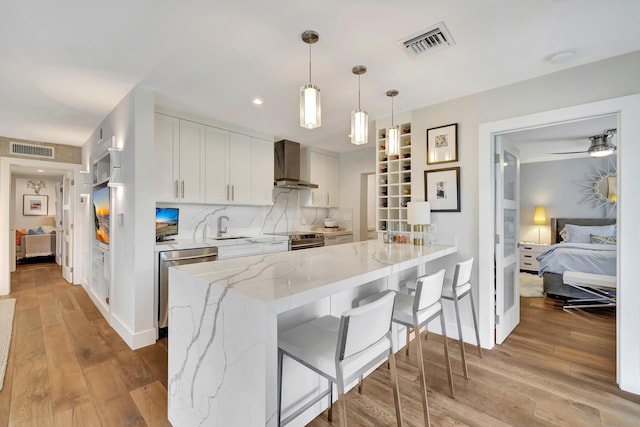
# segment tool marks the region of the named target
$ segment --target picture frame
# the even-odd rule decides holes
[[[23,216],[44,216],[48,215],[48,195],[28,194],[23,194]]]
[[[461,212],[460,193],[460,167],[451,167],[442,169],[426,170],[424,173],[425,200],[430,203],[432,212]]]
[[[456,122],[448,125],[427,129],[426,161],[428,165],[454,162],[458,162],[458,147],[457,140],[458,126]]]

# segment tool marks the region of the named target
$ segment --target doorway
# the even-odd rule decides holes
[[[634,223],[640,208],[640,202],[631,192],[633,183],[640,181],[640,168],[637,160],[640,156],[640,144],[633,143],[640,139],[640,125],[635,118],[640,115],[640,94],[623,97],[483,124],[479,127],[479,161],[478,165],[479,193],[479,246],[478,250],[479,266],[479,296],[481,341],[485,347],[492,348],[495,342],[495,314],[493,286],[495,275],[493,267],[495,230],[494,221],[495,197],[492,184],[495,180],[493,168],[494,154],[493,142],[496,135],[521,129],[543,127],[551,124],[616,113],[618,120],[618,157],[617,161],[618,179],[618,221],[619,239],[617,243],[618,257],[618,271],[617,286],[620,297],[624,296],[626,301],[618,305],[617,316],[617,380],[621,389],[640,394],[640,366],[636,363],[640,356],[640,338],[635,331],[636,325],[640,323],[640,313],[635,308],[640,301],[640,291],[633,278],[640,276],[640,266],[634,259],[636,250],[632,239],[624,239],[625,234],[632,236],[640,234],[640,225]]]
[[[1,157],[0,162],[0,295],[6,295],[10,293],[10,273],[15,267],[15,253],[11,244],[11,233],[15,237],[15,229],[11,232],[12,220],[16,207],[15,194],[12,190],[12,174],[29,174],[35,177],[42,169],[44,174],[66,176],[68,180],[67,186],[69,190],[66,202],[62,197],[58,198],[62,204],[63,218],[66,214],[69,226],[67,230],[71,229],[73,223],[81,224],[82,212],[78,188],[73,183],[81,181],[80,172],[82,165],[47,161],[8,157]],[[64,244],[66,238],[67,252],[61,252],[62,258],[66,257],[67,273],[73,272],[73,277],[68,276],[73,284],[78,284],[83,271],[81,252],[72,248],[81,248],[81,243],[83,239],[83,231],[79,226],[75,233],[58,236]]]

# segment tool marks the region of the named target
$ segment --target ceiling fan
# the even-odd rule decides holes
[[[550,154],[567,154],[588,153],[592,157],[605,157],[613,153],[617,148],[611,141],[612,137],[617,133],[617,129],[608,129],[602,134],[596,135],[589,137],[591,144],[587,150],[583,151],[564,152],[552,153]]]

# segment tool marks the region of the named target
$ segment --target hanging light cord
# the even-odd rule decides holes
[[[360,79],[361,75],[359,73],[358,76],[358,110],[361,110],[360,99]]]
[[[391,96],[392,106],[392,120],[391,127],[395,126],[394,125],[394,101],[393,103],[394,98],[395,97]]]
[[[309,83],[311,83],[312,82],[311,77],[311,43],[309,43]]]

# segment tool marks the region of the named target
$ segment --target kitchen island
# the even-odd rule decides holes
[[[182,266],[169,269],[169,326],[168,409],[169,419],[174,426],[275,426],[277,422],[277,332],[310,318],[330,313],[336,315],[351,307],[352,297],[385,289],[397,289],[402,274],[424,274],[426,263],[456,252],[456,246],[422,247],[404,244],[384,244],[378,241],[366,241],[334,246]],[[297,401],[308,394],[301,376],[290,381],[284,380],[283,401]],[[326,382],[319,382],[315,387],[326,386]]]

